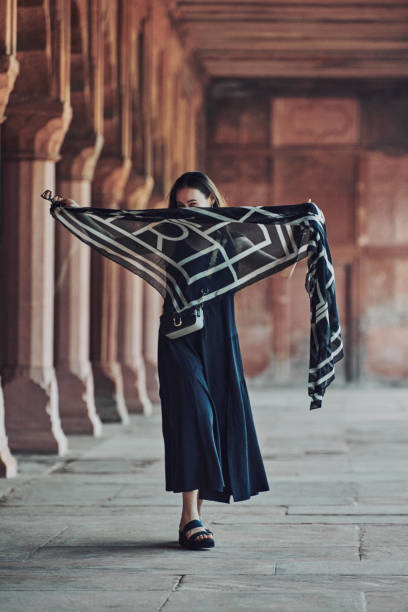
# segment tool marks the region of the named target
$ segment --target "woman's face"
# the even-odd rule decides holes
[[[205,196],[199,189],[186,187],[181,189],[177,191],[176,198],[176,203],[178,208],[183,207],[189,207],[193,206],[198,207],[210,207],[215,200],[214,196],[211,194],[207,199]]]

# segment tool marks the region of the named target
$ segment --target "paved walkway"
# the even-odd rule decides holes
[[[249,385],[255,421],[271,489],[245,502],[226,504],[204,501],[203,517],[215,532],[216,548],[192,552],[178,547],[177,536],[181,495],[165,491],[160,409],[157,405],[151,418],[131,415],[131,425],[105,424],[103,438],[69,437],[71,450],[67,456],[19,456],[22,475],[17,479],[0,481],[0,608],[2,612],[22,612],[28,610],[68,612],[117,610],[122,611],[206,612],[218,609],[285,612],[408,612],[408,389],[379,389],[335,388],[335,382],[328,391],[322,409],[311,411],[303,389],[258,390]]]

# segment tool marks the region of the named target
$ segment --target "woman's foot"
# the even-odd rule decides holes
[[[197,489],[191,491],[187,491],[182,493],[183,502],[182,513],[179,526],[179,532],[183,529],[186,524],[193,520],[201,520],[200,515],[200,511],[203,500],[198,497],[199,490]],[[186,531],[186,538],[188,539],[199,531],[205,531],[205,526],[195,527]],[[195,541],[206,540],[213,540],[212,535],[208,533],[204,533],[194,538]]]
[[[194,537],[195,541],[200,540],[213,540],[212,534],[208,533],[208,529],[204,526],[196,527],[188,530],[185,534],[188,540],[194,533],[205,530],[207,531],[205,534],[201,534],[195,538]],[[192,520],[196,519],[197,520],[201,520],[199,516],[184,517],[182,516],[179,527],[179,531],[182,531],[185,525]]]
[[[202,521],[194,519],[185,524],[183,529],[179,531],[179,544],[185,548],[192,550],[197,550],[215,547],[215,542],[213,537],[208,534],[204,528]],[[190,533],[189,537],[186,536]]]

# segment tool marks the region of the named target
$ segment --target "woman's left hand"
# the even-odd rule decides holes
[[[68,198],[64,198],[60,195],[56,195],[52,200],[62,206],[70,206],[79,207],[79,205],[72,199]]]

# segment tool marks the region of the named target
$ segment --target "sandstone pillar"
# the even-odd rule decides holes
[[[147,392],[145,363],[143,355],[144,320],[143,315],[143,296],[146,289],[147,283],[126,269],[120,268],[120,300],[118,354],[118,359],[121,365],[126,402],[129,412],[135,412],[150,415],[152,411],[151,402]],[[144,209],[151,193],[153,182],[150,176],[146,181],[143,177],[133,175],[127,184],[126,195],[126,209]]]
[[[131,119],[130,72],[129,67],[132,62],[132,49],[131,40],[134,33],[132,19],[132,3],[128,0],[112,0],[105,4],[104,21],[104,47],[103,51],[104,71],[103,91],[104,95],[103,105],[104,109],[103,120],[104,148],[97,164],[92,190],[92,204],[96,207],[119,208],[123,200],[125,186],[128,180],[131,167]],[[91,261],[91,358],[94,375],[96,406],[102,421],[121,421],[125,424],[130,423],[125,401],[122,371],[118,358],[118,333],[120,294],[120,266],[92,250]]]
[[[90,341],[90,248],[61,226],[56,226],[56,254],[55,325],[55,366],[58,384],[60,413],[64,431],[69,434],[90,433],[98,437],[102,432],[102,425],[95,406],[93,376],[89,357]],[[69,180],[65,179],[58,182],[58,192],[84,205],[88,205],[90,201],[90,180],[86,178]]]
[[[150,398],[153,403],[160,403],[159,389],[159,385],[157,369],[157,352],[158,338],[159,318],[162,311],[163,299],[156,289],[145,283],[143,304],[143,347],[146,375],[146,384],[148,393]],[[152,196],[149,201],[149,208],[166,208],[167,204],[159,188]]]
[[[94,376],[95,400],[98,413],[103,422],[121,421],[125,424],[130,423],[125,400],[123,380],[121,366],[118,360],[118,333],[120,290],[120,266],[92,250],[91,257],[92,264],[91,295],[91,358]],[[130,159],[122,161],[116,158],[103,157],[98,164],[92,196],[93,204],[97,207],[118,208],[130,170]]]
[[[2,285],[8,298],[4,306],[3,329],[2,374],[5,404],[5,422],[11,448],[19,451],[42,452],[57,452],[62,456],[67,450],[67,440],[62,430],[58,409],[58,390],[53,364],[54,232],[55,223],[50,215],[48,207],[39,196],[46,187],[53,190],[55,182],[55,160],[71,118],[71,108],[67,104],[49,103],[40,105],[17,105],[9,107],[3,135],[4,166],[3,199],[3,227],[2,262],[7,262],[2,271]]]
[[[103,427],[95,408],[93,375],[90,362],[90,248],[59,224],[56,224],[56,241],[55,362],[60,401],[60,413],[64,430],[68,433],[90,433],[99,437]],[[57,192],[78,202],[80,206],[91,206],[91,183],[103,143],[103,36],[101,18],[103,7],[101,0],[93,0],[92,4],[84,0],[76,0],[71,6],[72,34],[71,63],[74,68],[71,74],[71,99],[73,110],[73,119],[61,150],[62,159],[57,168]]]
[[[147,393],[145,364],[143,356],[143,296],[146,283],[141,278],[134,275],[128,270],[120,269],[120,304],[118,358],[121,365],[126,402],[129,412],[133,412],[150,415],[152,411],[151,402]]]
[[[5,120],[4,114],[14,83],[19,71],[19,64],[16,55],[17,21],[17,0],[10,0],[7,2],[0,2],[0,124]]]
[[[5,421],[5,413],[3,393],[0,386],[0,477],[13,477],[17,475],[17,461],[12,455],[9,448],[8,439],[6,434]]]
[[[69,86],[70,30],[69,4],[63,0],[56,0],[51,4],[18,2],[17,36],[22,42],[16,55],[20,65],[20,72],[7,107],[7,116],[2,133],[3,181],[1,280],[5,295],[2,341],[2,376],[4,391],[6,428],[11,448],[24,452],[58,452],[61,456],[67,451],[67,440],[62,430],[58,409],[58,390],[53,362],[54,238],[55,222],[49,212],[49,208],[40,197],[43,189],[55,189],[55,164],[72,115]]]
[[[19,66],[16,55],[16,40],[17,30],[16,26],[17,8],[17,0],[11,0],[13,1],[0,3],[0,46],[1,50],[0,57],[0,125],[5,119],[4,112],[18,72]],[[5,426],[5,419],[4,398],[0,380],[0,476],[11,477],[17,475],[17,462],[10,452]]]

